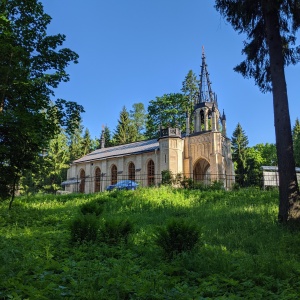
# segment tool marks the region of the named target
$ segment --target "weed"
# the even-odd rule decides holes
[[[83,215],[89,214],[93,214],[97,216],[101,215],[104,209],[103,205],[102,205],[98,202],[89,202],[84,204],[83,204],[80,209],[80,210]]]
[[[171,219],[165,227],[159,227],[156,236],[156,244],[163,249],[165,255],[169,258],[173,258],[177,254],[191,250],[195,247],[199,240],[200,235],[197,226],[182,219]]]
[[[79,242],[79,243],[92,241],[96,241],[98,232],[99,224],[98,220],[96,216],[92,214],[88,214],[86,215],[81,215],[77,217],[72,221],[70,225],[71,237],[71,241],[74,242]]]
[[[130,220],[126,219],[112,218],[113,219],[105,220],[103,225],[100,230],[100,240],[104,242],[111,245],[119,244],[119,243],[123,241],[126,245],[128,241],[129,234],[133,232],[133,224]]]

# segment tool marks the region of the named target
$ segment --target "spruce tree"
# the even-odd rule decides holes
[[[246,0],[242,1],[232,0],[216,0],[216,8],[226,19],[233,27],[238,32],[246,35],[247,41],[244,42],[244,46],[242,53],[246,55],[246,59],[235,68],[235,71],[240,72],[245,78],[254,78],[255,82],[262,92],[272,92],[273,99],[275,134],[278,163],[279,183],[279,206],[278,221],[283,223],[287,222],[289,218],[297,218],[298,210],[299,191],[295,169],[295,162],[293,152],[293,143],[291,129],[291,124],[288,103],[288,95],[284,69],[286,65],[299,63],[300,57],[300,50],[299,45],[295,47],[296,37],[296,33],[300,26],[300,9],[299,0]]]
[[[234,163],[235,169],[235,171],[237,175],[237,182],[240,186],[244,186],[245,185],[247,166],[247,149],[249,141],[240,123],[238,123],[236,128],[233,133],[231,140],[232,146],[232,159]]]

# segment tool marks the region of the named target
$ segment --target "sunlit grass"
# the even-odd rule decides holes
[[[277,224],[278,202],[278,192],[249,189],[228,192],[224,191],[177,190],[168,187],[146,189],[142,188],[135,191],[117,191],[86,195],[73,194],[56,196],[50,195],[16,198],[12,211],[8,211],[8,203],[0,203],[0,294],[0,299],[173,299],[298,299],[300,292],[300,284],[297,279],[300,275],[300,233]],[[100,238],[93,242],[77,244],[71,243],[70,223],[82,214],[81,208],[85,203],[97,203],[104,208],[99,217],[99,228],[114,219],[129,220],[134,226],[125,244],[121,241],[111,245]],[[196,224],[200,231],[200,239],[196,247],[191,251],[178,254],[170,260],[166,260],[160,248],[155,242],[155,236],[159,228],[175,219]]]

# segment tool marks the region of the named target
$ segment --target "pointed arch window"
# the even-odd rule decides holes
[[[85,171],[82,169],[80,172],[80,178],[79,191],[80,193],[84,193],[85,191]]]
[[[95,189],[94,187],[95,192],[100,192],[101,176],[101,171],[99,167],[98,166],[95,170]]]
[[[147,165],[147,176],[148,186],[154,185],[155,183],[155,166],[153,160],[150,160]]]
[[[132,162],[131,161],[128,167],[128,179],[131,180],[135,181],[135,164]]]
[[[116,165],[112,165],[111,170],[111,184],[116,184],[117,182],[117,169]]]

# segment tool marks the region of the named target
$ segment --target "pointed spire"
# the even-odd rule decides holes
[[[204,50],[204,46],[202,46],[202,61],[200,78],[199,87],[199,99],[198,101],[199,103],[204,102],[215,102],[216,97],[214,93],[212,92],[210,79],[209,78],[209,74],[207,68],[206,59]]]
[[[224,112],[224,110],[223,108],[222,120],[226,120],[226,116]]]
[[[105,127],[106,126],[102,125],[102,131],[100,141],[100,149],[106,148],[105,147],[105,137],[104,133],[105,131]]]

